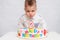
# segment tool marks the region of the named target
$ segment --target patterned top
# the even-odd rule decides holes
[[[25,13],[24,15],[20,17],[18,25],[19,28],[23,28],[27,27],[25,28],[31,27],[38,28],[42,28],[46,29],[47,26],[45,21],[41,16],[37,14],[32,18],[27,17]]]

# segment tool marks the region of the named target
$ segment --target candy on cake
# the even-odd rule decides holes
[[[20,28],[18,31],[18,37],[23,38],[42,38],[46,36],[47,32],[47,30],[42,28]]]

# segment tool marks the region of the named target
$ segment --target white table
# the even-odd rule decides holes
[[[17,38],[17,32],[8,32],[8,33],[1,37],[0,36],[0,40],[19,40],[19,38]],[[47,37],[44,39],[42,40],[60,40],[60,34],[59,34],[55,32],[49,32]],[[30,39],[24,39],[20,38],[20,40],[32,40]],[[34,40],[41,40],[39,39],[31,39]]]

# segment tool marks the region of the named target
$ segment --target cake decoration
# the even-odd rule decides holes
[[[47,30],[42,28],[20,28],[18,31],[18,36],[22,38],[42,38],[46,36],[47,32]]]

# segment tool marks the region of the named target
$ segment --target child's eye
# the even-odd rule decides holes
[[[34,10],[31,11],[34,12]]]
[[[26,12],[31,12],[29,10]]]

